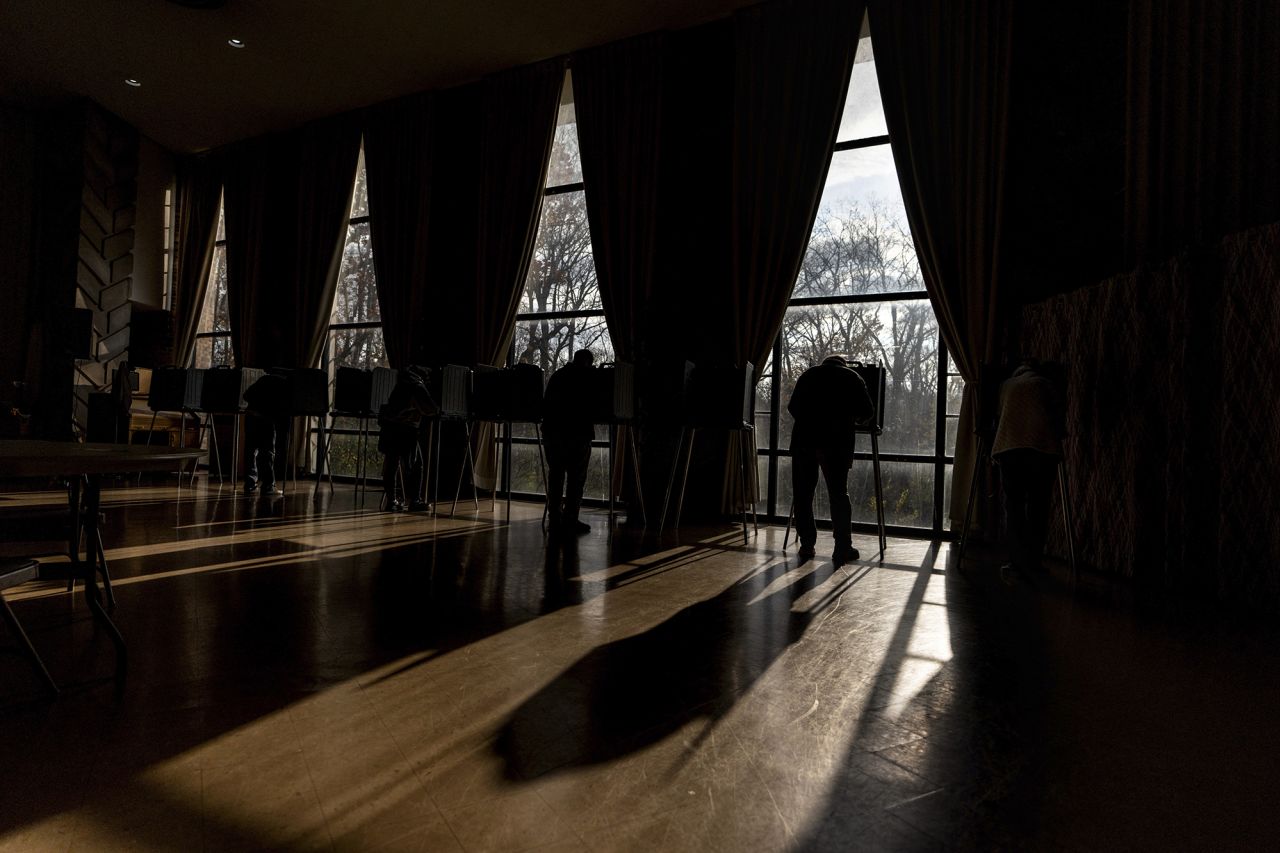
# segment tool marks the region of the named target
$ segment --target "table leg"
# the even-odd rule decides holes
[[[87,603],[94,617],[107,631],[116,649],[116,683],[123,682],[127,665],[127,652],[124,639],[102,605],[102,595],[97,583],[98,561],[106,556],[101,550],[94,547],[94,543],[100,542],[99,522],[101,481],[101,475],[89,475],[84,490],[84,510],[82,518],[86,542],[86,558],[81,565]]]

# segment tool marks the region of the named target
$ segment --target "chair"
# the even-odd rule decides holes
[[[1,592],[0,593],[0,610],[6,623],[17,638],[21,649],[53,696],[57,696],[60,691]],[[35,560],[27,558],[2,558],[0,562],[0,591],[39,578],[39,563]]]

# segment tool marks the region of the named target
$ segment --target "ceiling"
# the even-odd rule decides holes
[[[228,0],[221,9],[193,10],[165,0],[4,0],[0,5],[0,103],[34,106],[85,95],[128,121],[153,140],[175,151],[198,151],[410,93],[462,83],[493,72],[648,31],[686,26],[721,16],[758,0],[370,0]],[[243,40],[245,48],[229,47],[231,37]],[[125,78],[137,79],[139,87],[126,86]]]

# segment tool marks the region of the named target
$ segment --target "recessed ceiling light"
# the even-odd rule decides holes
[[[140,81],[136,79],[132,78],[126,78],[124,82],[128,85],[132,87],[139,87],[142,85]]]
[[[230,38],[227,42],[230,47],[237,48],[245,48],[245,43],[243,40],[236,38]]]

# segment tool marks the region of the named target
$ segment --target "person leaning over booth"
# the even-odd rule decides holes
[[[831,561],[837,566],[861,556],[851,543],[851,507],[847,489],[847,479],[854,455],[856,428],[874,417],[874,407],[864,381],[840,355],[829,355],[819,364],[808,369],[799,377],[788,404],[788,410],[794,419],[791,443],[794,512],[802,559],[815,556],[817,533],[813,510],[813,500],[820,469],[826,483],[831,505],[834,544]]]
[[[548,467],[547,506],[551,533],[583,534],[590,531],[590,526],[578,519],[591,453],[591,444],[596,432],[589,407],[594,359],[592,352],[583,348],[575,353],[571,362],[554,373],[548,382],[544,397],[543,433],[545,438]]]

